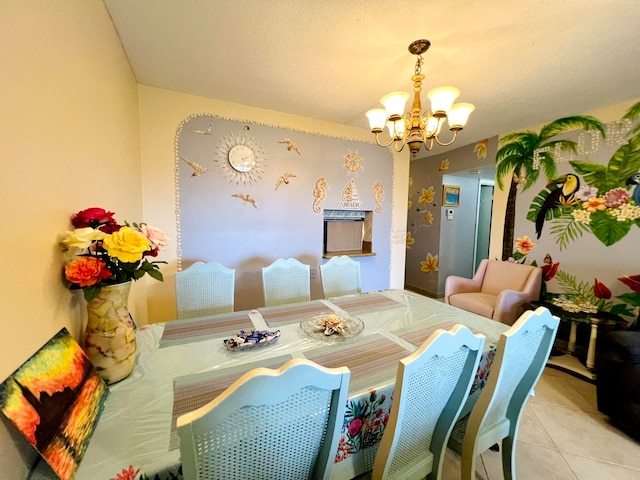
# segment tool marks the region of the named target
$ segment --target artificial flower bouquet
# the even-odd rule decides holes
[[[159,264],[167,262],[159,261],[150,261],[145,257],[155,257],[167,246],[167,235],[159,229],[143,223],[136,223],[120,225],[114,220],[114,213],[95,207],[83,210],[72,216],[71,222],[75,229],[67,232],[59,238],[59,243],[66,255],[64,270],[64,276],[68,287],[73,289],[82,288],[86,300],[90,301],[98,295],[103,286],[118,284],[133,280],[137,280],[146,274],[159,281],[163,281],[163,276],[159,269]]]

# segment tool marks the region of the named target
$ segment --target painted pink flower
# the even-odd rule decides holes
[[[610,208],[618,207],[626,203],[629,198],[629,192],[623,188],[618,187],[611,190],[605,194],[604,199],[605,205]]]
[[[364,424],[362,419],[360,418],[354,418],[350,423],[349,421],[348,428],[347,426],[348,431],[351,436],[355,436],[359,434],[362,429],[363,425]]]

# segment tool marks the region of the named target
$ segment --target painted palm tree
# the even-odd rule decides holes
[[[510,174],[510,183],[504,223],[502,256],[504,261],[510,257],[513,251],[517,188],[520,184],[523,191],[535,184],[539,177],[541,170],[549,181],[557,176],[557,172],[554,153],[558,148],[562,151],[576,152],[577,145],[574,141],[555,138],[561,133],[580,128],[587,130],[598,130],[604,138],[605,128],[602,122],[591,116],[571,116],[558,119],[543,126],[538,134],[532,131],[515,132],[505,135],[500,141],[501,146],[498,151],[496,157],[497,168],[496,173],[499,188],[504,191],[504,184],[503,179]],[[534,154],[538,150],[539,167],[534,169]]]

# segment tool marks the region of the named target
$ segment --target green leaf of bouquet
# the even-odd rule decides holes
[[[98,286],[90,286],[92,287],[87,287],[83,288],[83,294],[86,301],[88,302],[94,299],[99,293],[102,287]]]
[[[144,276],[145,272],[142,270],[137,270],[133,272],[133,278],[134,280],[138,280],[142,277]]]
[[[163,275],[159,270],[155,269],[152,269],[146,272],[153,278],[157,280],[162,282],[163,280]]]
[[[591,221],[590,226],[593,233],[604,245],[609,246],[614,244],[623,238],[630,230],[631,226],[631,222],[627,221],[619,221],[614,217],[603,211],[596,211],[591,216]]]

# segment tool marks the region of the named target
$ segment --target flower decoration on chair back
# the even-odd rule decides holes
[[[67,286],[72,289],[82,288],[85,299],[89,301],[96,297],[103,286],[122,283],[132,280],[137,280],[147,274],[156,280],[163,281],[163,276],[159,269],[159,264],[167,262],[159,261],[150,261],[145,257],[155,257],[167,246],[167,237],[164,232],[145,223],[119,224],[114,218],[114,213],[95,207],[83,210],[72,216],[71,222],[75,229],[67,232],[59,238],[59,243],[66,256],[64,271],[64,276]]]

